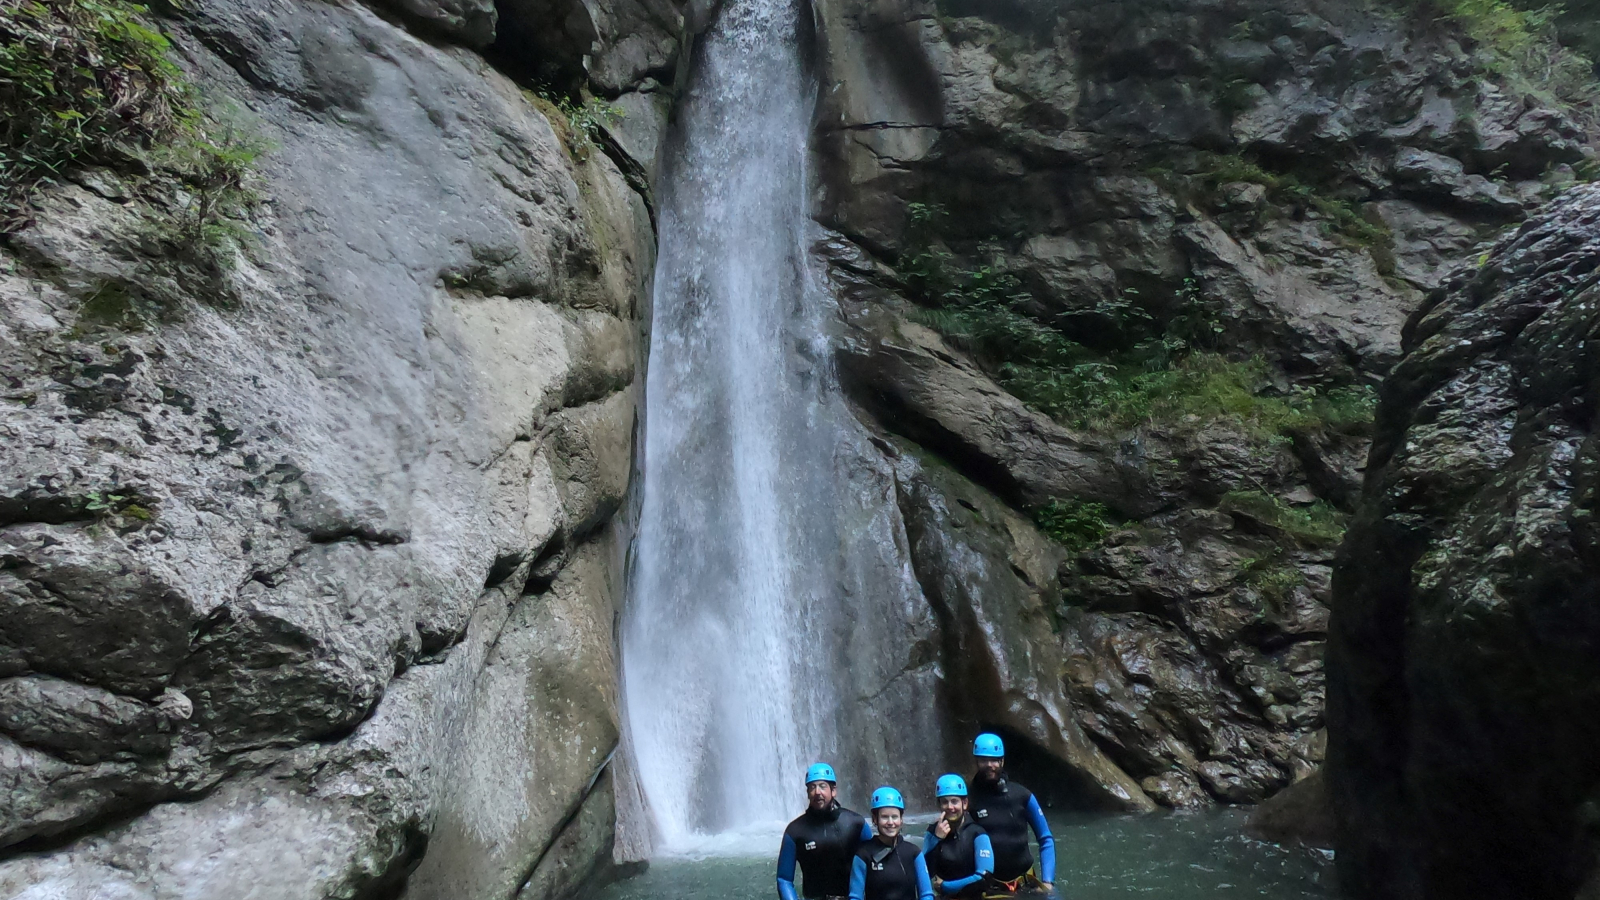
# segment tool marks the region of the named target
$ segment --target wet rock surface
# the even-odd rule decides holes
[[[872,426],[920,440],[893,454],[925,460],[897,478],[914,568],[948,644],[942,652],[943,696],[956,720],[1025,734],[1071,767],[1063,802],[1141,808],[1151,800],[1174,807],[1256,802],[1315,769],[1322,759],[1322,654],[1335,532],[1307,530],[1308,508],[1337,520],[1340,514],[1311,490],[1309,468],[1288,439],[1267,442],[1226,424],[1143,430],[1131,441],[1066,429],[998,388],[975,364],[929,329],[902,317],[908,308],[896,298],[836,267],[834,285],[845,320],[837,357],[842,376]],[[1019,513],[1061,496],[1087,498],[1123,510],[1088,547],[1068,548],[1044,535],[1035,518]],[[1315,462],[1323,483],[1343,487],[1352,482],[1362,437],[1334,434],[1307,440],[1305,459]]]
[[[1097,806],[1142,811],[1153,806],[1129,777],[1110,762],[1084,734],[1059,688],[1059,675],[1065,664],[1062,645],[1050,634],[1053,606],[1059,596],[1054,582],[1062,551],[1018,514],[934,458],[903,455],[896,472],[897,496],[909,544],[911,563],[939,625],[942,689],[961,733],[994,726],[1022,736],[1064,762],[1078,792],[1092,796]]]
[[[1435,898],[1472,896],[1573,897],[1595,876],[1597,844],[1594,829],[1597,653],[1592,526],[1595,282],[1600,256],[1600,190],[1578,189],[1498,243],[1479,265],[1456,272],[1407,325],[1404,356],[1385,385],[1362,507],[1337,565],[1329,660],[1329,784],[1337,817],[1340,879],[1362,896]]]
[[[949,478],[919,490],[954,511],[961,491],[979,486],[1021,515],[1015,527],[1065,539],[1045,615],[1016,622],[997,612],[973,614],[982,627],[1048,644],[1059,676],[1029,680],[1029,700],[1051,709],[1044,729],[1015,726],[1009,702],[946,670],[950,703],[968,720],[1017,729],[1079,772],[1091,805],[1113,784],[1137,783],[1145,796],[1170,807],[1258,802],[1316,772],[1324,757],[1324,660],[1334,551],[1359,494],[1369,437],[1370,400],[1352,417],[1263,425],[1256,413],[1194,399],[1135,417],[1041,406],[1037,385],[1082,385],[1107,366],[1170,367],[1155,345],[1218,353],[1249,369],[1247,392],[1271,402],[1367,390],[1400,359],[1402,323],[1454,270],[1567,185],[1589,152],[1582,115],[1486,71],[1456,30],[1356,3],[881,2],[816,4],[822,91],[815,135],[822,235],[814,251],[840,309],[836,355],[842,383],[869,425],[940,459]],[[932,564],[925,538],[917,577],[936,608],[951,563]],[[1073,344],[1071,363],[1038,363],[1040,327]],[[991,569],[1007,569],[1011,543],[970,551]],[[907,529],[961,529],[907,512]],[[1012,330],[983,336],[977,318]]]

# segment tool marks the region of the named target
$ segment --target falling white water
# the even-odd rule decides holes
[[[799,49],[800,4],[795,0],[729,0],[698,53],[696,76],[678,113],[677,134],[664,179],[645,420],[643,499],[627,617],[622,638],[626,711],[640,778],[665,849],[690,850],[710,834],[755,830],[793,815],[803,768],[815,755],[835,746],[835,699],[814,637],[837,588],[838,537],[833,522],[832,438],[817,401],[829,369],[814,291],[807,291],[805,159],[812,101]]]

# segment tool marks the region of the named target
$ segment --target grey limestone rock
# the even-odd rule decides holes
[[[1555,168],[1584,158],[1586,136],[1573,115],[1520,94],[1491,74],[1476,78],[1446,31],[1409,31],[1405,22],[1371,15],[1359,4],[1131,4],[1083,0],[1049,5],[1018,2],[942,4],[894,0],[863,6],[827,1],[816,5],[824,90],[817,119],[821,222],[891,262],[904,250],[912,210],[935,205],[949,214],[938,238],[958,258],[1020,277],[1047,318],[1077,316],[1135,293],[1147,304],[1193,276],[1230,311],[1225,334],[1231,344],[1301,367],[1332,368],[1369,377],[1393,362],[1398,324],[1448,266],[1462,262],[1474,241],[1419,239],[1414,228],[1425,215],[1430,233],[1488,231],[1515,221],[1550,194]],[[1200,197],[1184,179],[1217,166],[1216,156],[1264,163],[1269,181],[1210,185]],[[1417,209],[1397,233],[1350,236],[1356,219],[1391,221],[1378,205],[1406,201]],[[1291,199],[1272,178],[1303,182],[1316,199]],[[1222,233],[1236,250],[1218,248]]]
[[[575,158],[522,90],[468,51],[424,43],[357,3],[261,4],[203,0],[166,25],[192,79],[270,146],[250,180],[263,199],[239,225],[250,237],[223,248],[229,264],[209,278],[172,279],[147,231],[171,201],[134,175],[104,169],[50,190],[38,219],[0,247],[0,749],[9,788],[0,820],[0,896],[337,898],[394,894],[431,843],[479,881],[441,883],[420,869],[408,896],[507,897],[522,884],[606,767],[617,738],[612,630],[621,566],[612,525],[631,478],[638,321],[652,268],[654,240],[646,202],[604,151]],[[610,853],[586,825],[569,864],[599,867]],[[511,785],[470,783],[508,765],[528,775],[519,802]],[[472,18],[485,4],[431,4]],[[488,848],[478,838],[503,826],[507,839]],[[17,854],[26,838],[47,839],[49,848]],[[474,757],[503,767],[464,770]]]

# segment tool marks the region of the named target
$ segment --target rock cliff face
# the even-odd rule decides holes
[[[8,784],[0,820],[0,897],[126,897],[546,897],[561,894],[610,858],[618,722],[613,637],[627,533],[617,514],[629,489],[641,334],[655,242],[641,174],[655,161],[603,150],[473,52],[425,41],[359,3],[264,4],[201,0],[163,24],[200,96],[268,144],[250,184],[260,195],[224,265],[175,277],[152,230],[173,198],[140,172],[90,168],[46,192],[31,223],[0,246],[0,744]],[[590,60],[619,91],[675,66],[681,16],[661,3],[649,53],[595,51]],[[489,3],[394,3],[420,31],[487,45],[496,17]],[[665,120],[636,114],[629,128],[645,144]],[[535,27],[511,11],[499,23]]]
[[[1031,647],[1007,694],[994,692],[992,663],[1019,655],[948,636],[938,659],[954,720],[1008,728],[1065,765],[1078,802],[1131,806],[1255,802],[1315,770],[1323,757],[1323,660],[1333,553],[1358,494],[1371,414],[1370,386],[1399,358],[1402,321],[1477,246],[1571,182],[1587,136],[1568,106],[1532,95],[1486,64],[1486,53],[1449,25],[1360,2],[1146,3],[880,0],[865,4],[819,0],[818,220],[830,232],[816,247],[841,306],[840,375],[867,424],[901,443],[895,454],[942,460],[939,478],[901,480],[914,561],[930,603],[956,635],[970,635],[972,621]],[[965,518],[1000,523],[1007,539],[941,551],[954,537],[973,537]],[[1062,541],[1044,558],[1017,548],[1041,546],[1038,526]],[[1000,590],[992,580],[1009,566],[1026,589]],[[986,582],[994,596],[974,605],[961,593]],[[974,490],[1008,515],[975,511]]]
[[[839,309],[834,356],[863,439],[841,450],[863,532],[889,535],[916,581],[846,647],[900,647],[850,670],[862,707],[893,720],[942,723],[943,758],[958,759],[973,726],[1000,727],[1053,802],[1128,809],[1257,801],[1311,773],[1323,760],[1323,664],[1334,548],[1358,499],[1372,423],[1365,390],[1401,360],[1379,416],[1367,502],[1337,581],[1348,606],[1335,628],[1333,792],[1376,786],[1340,811],[1348,878],[1411,896],[1570,896],[1595,859],[1583,536],[1591,190],[1519,232],[1476,269],[1446,277],[1582,169],[1588,136],[1564,103],[1520,89],[1455,32],[1349,0],[1105,2],[1093,0],[815,0],[817,261]],[[33,221],[0,243],[0,744],[9,787],[0,818],[0,897],[555,898],[610,861],[622,811],[641,809],[620,743],[615,648],[653,241],[650,193],[689,42],[717,10],[714,0],[389,0],[294,3],[194,0],[164,21],[184,70],[215,110],[268,145],[225,260],[176,268],[158,224],[191,199],[139,167],[83,168],[43,194]],[[622,112],[594,129],[522,86],[538,82],[566,97],[587,90]],[[872,745],[852,765],[880,764],[891,748]],[[1565,768],[1526,764],[1533,752],[1553,752]]]
[[[1592,897],[1597,885],[1596,795],[1600,781],[1595,755],[1600,627],[1594,600],[1597,577],[1594,537],[1596,268],[1600,265],[1600,189],[1579,189],[1499,242],[1479,265],[1457,272],[1408,323],[1404,356],[1385,385],[1362,507],[1337,568],[1329,663],[1329,775],[1337,812],[1340,878],[1358,896],[1425,898],[1513,896],[1535,898]]]

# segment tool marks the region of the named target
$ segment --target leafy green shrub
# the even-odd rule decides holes
[[[1302,507],[1292,507],[1273,495],[1258,491],[1234,491],[1224,495],[1218,507],[1225,511],[1240,514],[1280,531],[1304,544],[1312,546],[1334,546],[1342,540],[1346,529],[1346,515],[1333,507],[1321,501]]]
[[[232,296],[222,278],[250,233],[242,221],[261,198],[248,184],[250,170],[266,146],[233,110],[199,111],[194,90],[169,58],[170,42],[147,22],[148,7],[125,0],[0,0],[0,234],[26,226],[39,188],[85,166],[102,165],[122,171],[145,217],[140,242],[158,248],[129,282],[100,286],[84,300],[84,325],[115,328],[136,327],[171,310],[183,296],[199,296],[214,303]]]
[[[603,128],[620,120],[624,114],[623,108],[592,97],[576,100],[549,87],[542,87],[527,94],[556,127],[574,161],[584,163],[596,148]]]
[[[1554,20],[1558,38],[1562,45],[1570,48],[1590,61],[1600,60],[1600,0],[1568,0],[1559,6]],[[1515,4],[1520,8],[1524,6],[1524,0],[1520,0]]]
[[[1309,184],[1291,173],[1272,172],[1237,154],[1203,153],[1199,158],[1199,172],[1187,178],[1191,192],[1197,190],[1208,198],[1217,198],[1223,185],[1240,182],[1258,184],[1266,188],[1270,197],[1278,203],[1314,210],[1322,216],[1330,231],[1365,247],[1387,248],[1392,245],[1394,235],[1386,225],[1363,214],[1358,204],[1329,195],[1328,189]]]
[[[251,235],[240,223],[262,199],[248,182],[256,162],[269,146],[233,114],[219,115],[223,121],[190,129],[182,140],[162,147],[150,155],[155,162],[180,180],[187,195],[172,212],[170,220],[157,230],[156,237],[187,262],[219,273],[230,265],[229,245],[243,244]]]
[[[175,137],[192,117],[181,72],[167,59],[168,40],[140,21],[147,8],[121,0],[5,0],[0,3],[0,231],[13,230],[25,221],[30,195],[41,181],[60,177],[70,168],[87,163],[115,161]]]
[[[98,519],[113,519],[124,517],[146,522],[154,519],[154,513],[151,508],[154,504],[134,492],[91,492],[83,498],[82,510]]]
[[[1595,80],[1592,61],[1579,51],[1562,45],[1558,38],[1558,23],[1580,44],[1586,38],[1593,39],[1593,9],[1576,9],[1569,15],[1566,6],[1581,7],[1588,5],[1582,0],[1572,4],[1550,3],[1537,0],[1389,0],[1419,18],[1450,21],[1487,55],[1489,69],[1509,79],[1517,88],[1558,104],[1584,108],[1587,117],[1592,119],[1600,87]]]
[[[1222,329],[1194,279],[1186,279],[1170,305],[1176,311],[1160,326],[1146,310],[1123,297],[1079,313],[1101,316],[1126,335],[1127,350],[1111,353],[1093,351],[1024,311],[1031,299],[1016,276],[989,266],[963,267],[932,235],[943,224],[944,212],[934,205],[911,205],[910,248],[900,263],[911,290],[926,304],[912,315],[987,365],[998,382],[1018,398],[1068,425],[1109,432],[1143,424],[1184,424],[1231,420],[1264,440],[1275,441],[1299,431],[1326,429],[1357,433],[1370,425],[1375,404],[1370,390],[1355,386],[1324,391],[1306,387],[1284,396],[1271,396],[1267,364],[1258,357],[1238,362],[1211,351]]]
[[[1074,500],[1055,500],[1035,512],[1035,520],[1041,531],[1074,552],[1082,550],[1099,543],[1112,528],[1110,511],[1103,503]]]
[[[1024,402],[1071,426],[1098,431],[1114,431],[1145,424],[1184,425],[1231,421],[1264,441],[1274,442],[1300,431],[1329,430],[1360,434],[1370,427],[1375,406],[1374,394],[1365,387],[1346,387],[1323,391],[1307,387],[1283,396],[1268,395],[1268,365],[1258,357],[1238,362],[1212,352],[1192,352],[1152,368],[1149,359],[1099,357],[1056,332],[1013,310],[983,305],[918,313],[918,318],[979,355],[1006,360],[995,365],[998,383]]]

